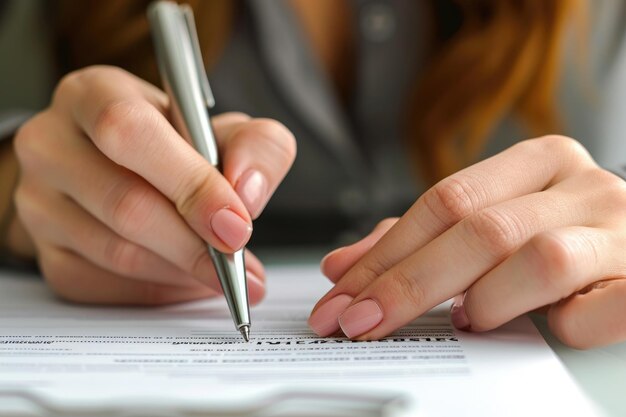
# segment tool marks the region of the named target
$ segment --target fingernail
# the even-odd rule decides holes
[[[228,247],[234,251],[240,249],[249,240],[252,230],[252,226],[231,210],[224,208],[214,213],[211,219],[211,226],[214,232]]]
[[[383,312],[377,303],[370,299],[366,299],[350,307],[339,316],[339,324],[342,330],[347,337],[352,338],[365,333],[376,327],[383,320]]]
[[[465,310],[464,303],[465,293],[454,297],[452,306],[450,311],[452,324],[459,330],[470,330],[470,323]]]
[[[268,187],[266,178],[260,171],[254,170],[248,170],[239,179],[236,186],[236,191],[242,200],[252,217],[255,218],[260,214],[266,202]]]
[[[338,331],[339,329],[338,317],[352,301],[354,297],[344,294],[336,296],[325,303],[311,315],[308,321],[309,325],[315,333],[322,337],[330,335]]]

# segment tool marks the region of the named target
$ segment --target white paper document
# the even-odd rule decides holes
[[[587,416],[597,414],[527,317],[522,317],[493,332],[478,335],[456,331],[451,325],[447,305],[441,306],[381,341],[353,342],[343,337],[317,338],[305,324],[315,301],[331,287],[315,267],[281,267],[268,268],[268,298],[252,311],[251,342],[245,343],[235,329],[224,300],[212,300],[151,309],[107,308],[70,305],[54,299],[38,278],[0,276],[0,416],[70,415],[75,416],[357,416],[457,416],[550,415]]]

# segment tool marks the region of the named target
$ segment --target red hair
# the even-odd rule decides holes
[[[410,117],[411,138],[410,145],[423,170],[422,174],[432,183],[474,162],[482,150],[485,142],[496,125],[507,115],[512,114],[522,120],[531,135],[555,133],[562,129],[555,100],[555,94],[561,69],[563,44],[567,25],[583,5],[577,0],[453,0],[462,12],[462,24],[453,36],[437,46],[428,69],[417,85]]]

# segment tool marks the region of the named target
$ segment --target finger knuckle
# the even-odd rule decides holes
[[[624,189],[623,185],[626,184],[624,180],[613,173],[601,168],[595,168],[589,170],[584,174],[591,183],[596,185],[600,187],[605,187],[611,190],[616,189]]]
[[[531,267],[531,271],[538,283],[541,291],[548,291],[552,294],[556,294],[563,298],[568,296],[569,292],[564,284],[565,279],[573,274],[576,268],[577,263],[577,259],[570,246],[565,240],[549,232],[545,232],[535,236],[529,241],[529,263]]]
[[[614,213],[619,221],[626,220],[624,215],[626,208],[626,181],[622,180],[623,184],[618,184],[614,189],[607,197],[611,203],[607,204],[612,208]]]
[[[35,188],[24,182],[20,182],[15,190],[14,197],[15,206],[17,214],[22,221],[24,225],[31,234],[40,231],[49,224],[48,211],[42,203],[39,193],[35,189]]]
[[[236,123],[244,123],[251,120],[251,116],[243,112],[235,111],[231,111],[229,112],[222,113],[214,117],[215,122],[226,120]]]
[[[459,222],[469,216],[476,211],[479,205],[478,198],[477,185],[470,180],[464,178],[448,177],[438,183],[425,193],[423,197],[423,201],[426,207],[434,217],[440,220],[445,227],[449,227]]]
[[[480,211],[469,217],[464,223],[464,236],[467,236],[467,243],[471,246],[478,242],[478,249],[485,252],[490,256],[495,256],[499,257],[510,253],[518,246],[523,237],[524,233],[520,223],[515,216],[509,213],[504,213],[499,210],[492,208],[488,208]]]
[[[60,87],[65,81],[69,87],[91,88],[97,85],[102,84],[110,85],[113,84],[118,85],[135,77],[132,74],[125,70],[117,66],[96,64],[84,67],[73,71],[64,76],[59,84]]]
[[[14,138],[14,149],[18,160],[22,163],[29,160],[31,155],[35,153],[36,145],[38,145],[36,140],[39,132],[32,119],[24,124],[16,131]]]
[[[133,77],[130,73],[122,68],[116,66],[108,65],[92,65],[78,71],[80,75],[83,79],[100,81],[101,80],[105,80],[110,81],[113,77],[117,82],[120,78],[127,79]]]
[[[52,96],[52,107],[56,106],[63,102],[68,97],[76,96],[82,92],[92,89],[96,86],[103,84],[110,85],[113,83],[116,85],[127,80],[132,77],[128,72],[118,67],[103,65],[92,65],[70,72],[63,76],[57,84]]]
[[[86,69],[75,70],[64,75],[57,84],[52,96],[52,106],[55,106],[62,102],[65,97],[71,96],[75,95],[77,91],[79,91],[83,84],[82,77]]]
[[[79,85],[83,87],[90,88],[101,83],[105,83],[109,85],[112,83],[119,84],[124,82],[133,77],[129,72],[119,67],[107,65],[92,65],[74,71],[68,75],[68,81],[75,85]]]
[[[145,230],[156,205],[156,199],[148,185],[137,179],[122,179],[115,185],[104,199],[104,213],[108,213],[108,221],[113,229],[119,234],[132,240],[141,236]]]
[[[132,145],[132,140],[138,137],[153,124],[152,115],[153,112],[149,111],[148,104],[138,99],[126,98],[111,101],[103,105],[99,110],[94,121],[92,139],[97,146],[113,159],[117,159],[131,151],[128,147]]]
[[[560,135],[546,135],[535,139],[535,141],[543,147],[550,149],[556,149],[561,150],[568,149],[574,146],[577,142],[572,138],[566,136]]]
[[[390,270],[391,280],[396,290],[392,293],[398,298],[393,302],[401,302],[408,303],[411,307],[418,308],[423,307],[426,299],[426,294],[422,282],[414,278],[405,268],[397,267]]]
[[[548,135],[527,141],[532,145],[536,146],[536,150],[542,154],[568,156],[577,161],[583,160],[588,161],[592,161],[590,154],[582,144],[573,138],[561,135]]]
[[[293,135],[286,126],[276,120],[275,119],[254,119],[245,124],[238,132],[244,136],[251,136],[264,139],[266,146],[271,150],[274,157],[281,161],[292,162],[295,158],[297,147],[296,141]]]
[[[591,183],[596,185],[596,187],[603,189],[602,197],[605,198],[620,209],[622,215],[623,213],[623,209],[626,204],[626,181],[613,173],[603,169],[593,169],[587,174]]]
[[[14,148],[17,159],[23,169],[38,171],[44,164],[49,156],[48,142],[45,136],[49,135],[49,129],[45,127],[44,113],[40,113],[32,118],[21,126],[17,131],[14,137]]]
[[[30,212],[38,207],[37,198],[36,199],[37,194],[29,184],[23,181],[20,181],[15,190],[14,195],[14,200],[18,213],[23,212]]]

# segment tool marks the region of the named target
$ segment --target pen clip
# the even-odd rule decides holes
[[[196,68],[196,72],[202,93],[206,106],[210,109],[215,106],[215,101],[208,79],[205,67],[202,59],[201,50],[192,9],[189,5],[185,4],[186,5],[179,5],[181,11],[186,25],[186,29],[189,37],[193,58]]]

